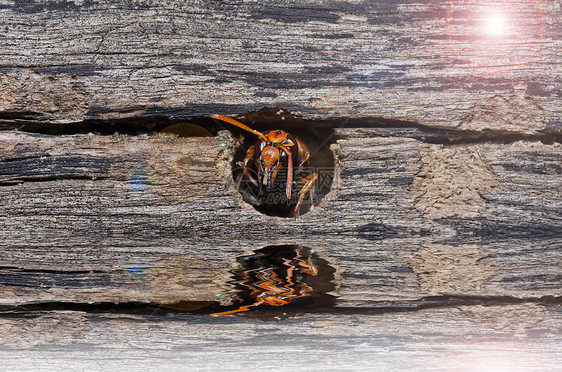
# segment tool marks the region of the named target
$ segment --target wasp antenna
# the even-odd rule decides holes
[[[258,136],[262,141],[267,142],[268,142],[267,137],[262,133],[247,126],[246,125],[231,118],[220,114],[213,114],[212,117],[216,119],[221,120],[236,126],[252,133]]]

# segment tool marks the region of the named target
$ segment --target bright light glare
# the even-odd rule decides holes
[[[505,33],[506,29],[506,19],[502,14],[498,13],[494,13],[485,19],[485,29],[488,34],[494,36],[499,36]]]
[[[502,348],[498,348],[491,346],[489,350],[476,349],[460,356],[456,361],[455,370],[477,372],[508,372],[515,371],[542,370],[540,361],[535,358],[532,354],[516,349]]]

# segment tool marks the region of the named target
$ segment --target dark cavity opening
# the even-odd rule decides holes
[[[282,245],[278,246],[269,246],[255,251],[254,254],[237,258],[238,268],[231,270],[233,280],[228,283],[233,285],[240,302],[231,308],[212,314],[216,316],[238,314],[265,319],[277,319],[302,313],[307,309],[332,307],[337,299],[330,293],[336,290],[335,277],[335,268],[309,248],[298,245]]]
[[[293,167],[290,198],[287,194],[287,184],[289,180],[289,173],[288,164],[283,164],[270,184],[264,185],[259,176],[265,174],[260,168],[259,146],[263,142],[254,134],[227,123],[216,121],[222,126],[241,138],[241,145],[236,149],[232,162],[232,174],[234,182],[245,202],[251,205],[258,211],[267,215],[282,217],[293,217],[304,214],[320,204],[331,189],[334,178],[335,166],[334,154],[330,148],[331,144],[336,142],[333,128],[325,126],[313,125],[282,111],[271,113],[267,110],[260,110],[259,112],[247,114],[236,119],[251,128],[265,134],[271,131],[282,131],[278,134],[283,136],[285,132],[299,140],[307,150],[310,158],[300,167],[298,157],[293,156]],[[253,146],[254,155],[244,168],[243,162]],[[317,177],[308,191],[308,187],[313,177]],[[302,194],[302,202],[296,214],[297,206]]]

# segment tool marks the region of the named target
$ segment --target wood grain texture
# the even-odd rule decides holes
[[[141,0],[43,1],[6,0],[0,3],[0,113],[4,123],[14,129],[25,122],[64,123],[95,119],[161,115],[174,118],[207,117],[214,113],[239,114],[267,106],[280,106],[307,117],[377,117],[418,122],[424,125],[480,130],[493,129],[527,132],[561,129],[560,88],[562,84],[562,31],[560,2],[556,0],[495,1],[484,4],[470,0],[447,1],[305,1],[225,2],[170,0],[157,2]],[[502,35],[487,34],[485,23],[494,10],[500,9],[506,28]]]
[[[224,131],[219,137],[193,138],[105,136],[46,136],[3,131],[0,136],[0,252],[1,304],[12,305],[36,302],[127,302],[230,301],[235,295],[226,283],[235,258],[271,244],[300,244],[310,247],[338,270],[337,306],[373,307],[387,302],[416,301],[434,295],[517,297],[531,299],[561,295],[561,268],[562,150],[559,145],[532,143],[437,146],[406,138],[379,137],[373,132],[340,129],[333,147],[336,158],[336,174],[333,190],[314,210],[297,219],[264,216],[244,202],[232,183],[230,160],[237,143]],[[440,196],[432,210],[419,206],[420,190],[440,188],[461,197]],[[475,175],[470,183],[451,181],[466,179],[467,168]]]
[[[76,369],[101,370],[128,370],[141,368],[147,370],[183,371],[187,369],[201,371],[232,370],[260,371],[265,368],[278,370],[295,369],[307,371],[347,371],[366,370],[389,371],[464,371],[475,370],[558,371],[562,355],[561,328],[562,314],[560,306],[544,307],[532,304],[505,306],[463,306],[452,308],[427,309],[414,312],[371,314],[309,314],[274,323],[239,317],[212,318],[206,315],[172,314],[139,315],[104,313],[92,314],[69,311],[46,312],[33,314],[15,314],[0,319],[0,355],[4,369],[12,371]]]

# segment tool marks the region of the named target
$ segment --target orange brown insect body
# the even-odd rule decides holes
[[[306,283],[298,279],[296,272],[313,276],[317,276],[319,272],[318,268],[312,261],[311,257],[306,258],[301,256],[301,247],[296,249],[296,256],[287,258],[283,258],[282,266],[286,269],[286,277],[280,277],[277,272],[280,268],[275,266],[239,271],[244,280],[237,282],[251,291],[250,296],[256,301],[248,305],[241,306],[237,309],[211,314],[216,317],[248,311],[252,308],[264,304],[271,306],[283,306],[288,304],[297,299],[310,296],[313,289]]]
[[[251,160],[256,165],[258,181],[265,186],[271,186],[275,180],[280,170],[284,167],[287,169],[287,180],[285,192],[287,199],[291,199],[293,182],[293,176],[295,172],[295,168],[300,168],[307,165],[310,157],[310,154],[305,144],[301,141],[287,132],[280,130],[274,130],[263,133],[253,129],[233,119],[223,115],[216,114],[212,117],[229,123],[254,134],[258,136],[258,140],[249,148],[244,159],[241,164],[243,171],[243,176],[251,178],[248,172],[248,166]],[[313,173],[298,180],[303,185],[299,193],[299,198],[294,210],[294,218],[298,217],[304,197],[312,188],[317,179],[317,174]]]

